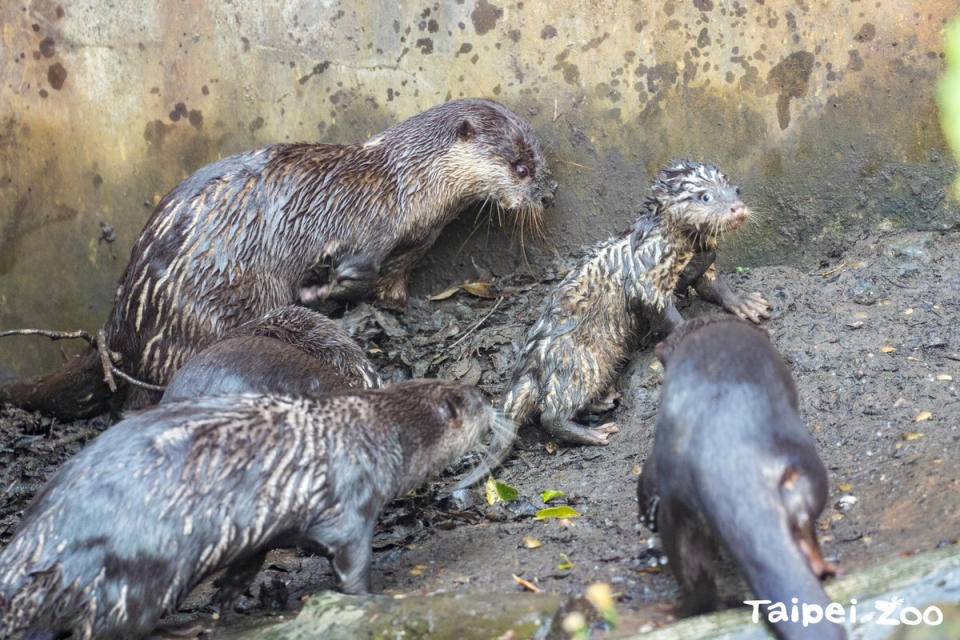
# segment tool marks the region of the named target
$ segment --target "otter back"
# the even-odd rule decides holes
[[[830,602],[819,583],[819,578],[832,574],[833,568],[822,560],[813,525],[827,500],[827,476],[808,431],[799,418],[796,389],[789,372],[761,329],[726,315],[692,320],[679,327],[658,350],[666,369],[653,450],[644,468],[637,490],[642,514],[658,527],[672,568],[685,598],[685,610],[692,613],[713,609],[717,597],[712,564],[719,544],[731,554],[757,598],[792,605],[792,599],[825,607]],[[774,633],[782,639],[845,638],[841,626],[826,622],[806,627],[788,622],[773,626]]]
[[[150,631],[201,579],[226,566],[224,602],[244,588],[260,567],[265,552],[273,546],[297,544],[314,551],[330,553],[344,592],[367,592],[373,528],[383,504],[464,455],[491,426],[496,414],[475,387],[444,381],[410,381],[379,390],[366,390],[302,399],[248,395],[212,397],[162,405],[132,416],[106,431],[59,469],[28,508],[15,537],[0,555],[0,639],[15,637],[21,632],[57,634],[71,630],[79,637],[138,637]]]

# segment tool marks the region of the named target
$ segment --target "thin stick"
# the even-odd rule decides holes
[[[116,392],[117,388],[114,376],[119,377],[131,384],[153,391],[163,391],[165,387],[144,382],[136,379],[124,372],[115,365],[120,356],[115,352],[110,351],[107,345],[105,332],[102,328],[95,338],[83,330],[69,331],[60,331],[36,329],[19,329],[0,332],[0,338],[15,335],[40,335],[55,341],[63,339],[83,339],[92,347],[97,350],[104,373],[104,380],[112,392]]]
[[[496,301],[488,313],[469,329],[458,340],[447,348],[451,350],[465,340],[469,335],[480,327],[496,310],[504,298],[499,296]]]

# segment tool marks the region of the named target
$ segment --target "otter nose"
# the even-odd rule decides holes
[[[544,207],[548,207],[554,204],[556,191],[558,187],[558,183],[554,180],[550,179],[541,198],[541,202]]]

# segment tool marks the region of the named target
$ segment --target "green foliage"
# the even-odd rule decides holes
[[[956,16],[944,30],[944,37],[945,71],[938,83],[936,93],[937,102],[939,107],[941,126],[946,139],[959,163],[960,163],[960,16]],[[955,197],[960,198],[960,177],[958,177],[953,186]]]

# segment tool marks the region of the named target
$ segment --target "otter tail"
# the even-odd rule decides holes
[[[741,475],[740,489],[731,495],[732,486],[721,487],[719,483],[704,487],[704,507],[719,536],[745,576],[757,600],[781,603],[788,618],[770,625],[776,636],[786,640],[845,640],[844,628],[821,617],[817,619],[813,607],[804,625],[803,604],[818,606],[821,614],[831,602],[820,583],[821,579],[835,573],[835,569],[823,560],[816,539],[810,508],[814,490],[812,481],[797,467],[790,465],[781,477],[777,492],[764,491],[758,496],[758,489],[766,485],[762,478],[745,478]],[[761,604],[762,618],[773,613],[773,605]],[[800,615],[796,621],[790,619],[795,604]],[[747,495],[753,496],[751,500],[739,499]]]
[[[51,373],[14,382],[0,388],[0,403],[6,402],[30,411],[38,410],[64,420],[68,420],[89,417],[103,413],[110,409],[111,393],[103,378],[103,369],[97,352],[92,346]]]

